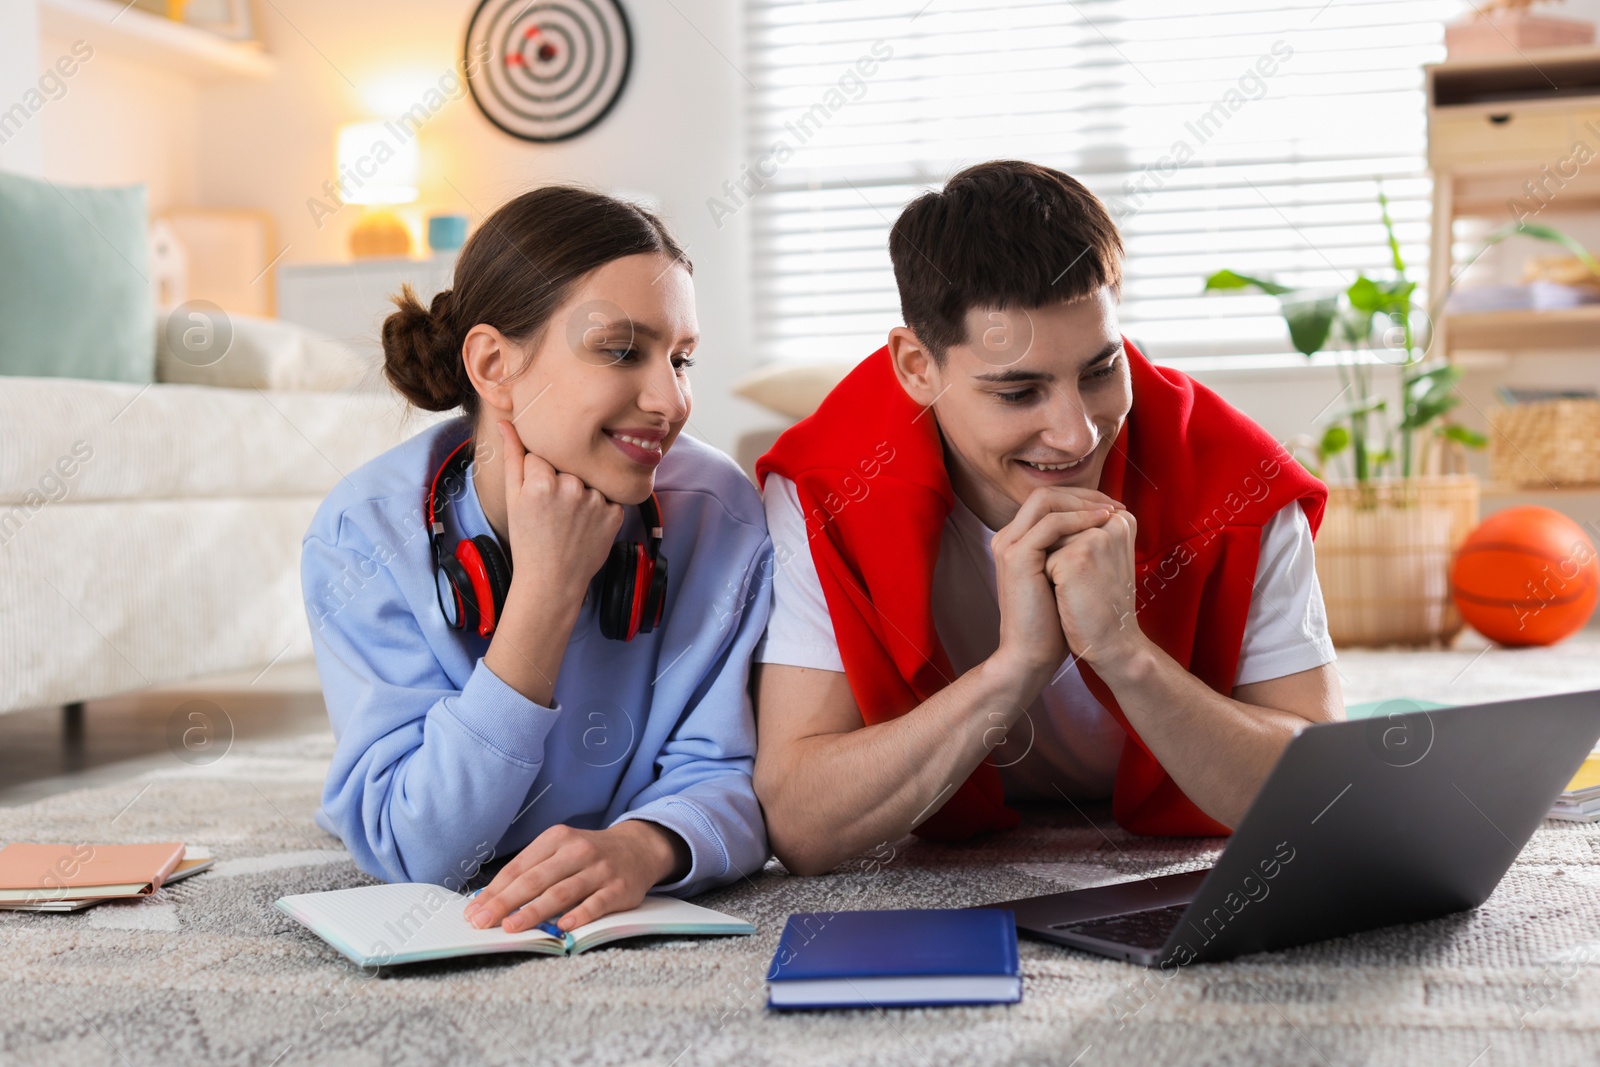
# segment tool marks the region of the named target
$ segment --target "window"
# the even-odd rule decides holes
[[[1128,252],[1121,316],[1124,331],[1158,361],[1277,354],[1290,351],[1275,301],[1259,296],[1201,296],[1202,278],[1223,266],[1301,286],[1347,285],[1361,269],[1382,277],[1388,262],[1377,201],[1381,181],[1412,277],[1425,285],[1430,195],[1422,65],[1444,59],[1443,26],[1467,8],[1460,0],[1226,0],[1216,6],[1164,0],[928,0],[748,0],[746,72],[752,83],[746,170],[710,206],[714,214],[751,211],[758,341],[763,358],[788,361],[856,359],[876,348],[900,317],[887,250],[887,230],[905,202],[972,162],[1021,157],[1060,168],[1094,189],[1118,220]]]

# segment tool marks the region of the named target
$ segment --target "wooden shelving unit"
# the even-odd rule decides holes
[[[111,0],[38,0],[41,32],[86,43],[111,55],[173,71],[201,83],[238,79],[266,79],[276,71],[276,62],[257,45],[229,40],[213,33],[154,15]]]
[[[1532,352],[1600,346],[1600,304],[1567,309],[1543,311],[1526,310],[1447,314],[1444,328],[1449,341],[1449,351],[1478,350],[1496,350]]]
[[[1584,47],[1438,64],[1426,68],[1430,165],[1435,183],[1429,306],[1437,307],[1454,273],[1454,222],[1471,216],[1502,223],[1514,221],[1513,204],[1532,208],[1531,219],[1557,224],[1555,216],[1600,210],[1600,164],[1571,161],[1574,145],[1581,140],[1600,152],[1600,47]],[[1532,350],[1600,348],[1600,306],[1567,310],[1446,314],[1436,326],[1436,342],[1446,354],[1468,349]],[[1530,196],[1529,182],[1543,186],[1540,196]]]
[[[1577,162],[1572,156],[1579,141],[1600,153],[1600,47],[1583,47],[1439,64],[1426,68],[1430,165],[1434,183],[1429,307],[1441,308],[1446,289],[1459,268],[1455,261],[1455,221],[1472,217],[1497,227],[1516,220],[1520,209],[1526,219],[1561,227],[1564,215],[1600,212],[1600,161]],[[1434,324],[1434,347],[1453,360],[1463,353],[1506,352],[1511,359],[1541,353],[1593,351],[1600,356],[1600,304],[1548,311],[1443,312]],[[1574,497],[1600,493],[1600,486],[1525,487],[1491,482],[1481,486],[1483,498]],[[1600,360],[1596,360],[1595,383],[1600,385]],[[1553,246],[1540,254],[1557,254]],[[1469,356],[1462,363],[1485,358]]]

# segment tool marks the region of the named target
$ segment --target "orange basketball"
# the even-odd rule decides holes
[[[1451,576],[1452,596],[1463,618],[1483,635],[1505,646],[1550,645],[1572,634],[1588,621],[1600,596],[1600,563],[1593,545],[1581,527],[1568,516],[1544,507],[1522,506],[1502,510],[1485,519],[1467,538],[1454,559]]]

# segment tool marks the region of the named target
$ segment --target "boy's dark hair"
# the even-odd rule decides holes
[[[965,315],[973,308],[1035,308],[1090,296],[1106,285],[1120,295],[1123,247],[1117,228],[1100,201],[1080,182],[1057,170],[1031,163],[1005,160],[980,164],[959,172],[940,190],[922,194],[906,207],[890,231],[889,247],[905,322],[941,364],[949,347],[966,341]]]

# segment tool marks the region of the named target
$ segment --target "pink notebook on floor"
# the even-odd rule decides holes
[[[154,892],[182,860],[186,846],[180,842],[117,845],[12,843],[0,849],[0,891],[23,891],[63,897],[144,895]]]

